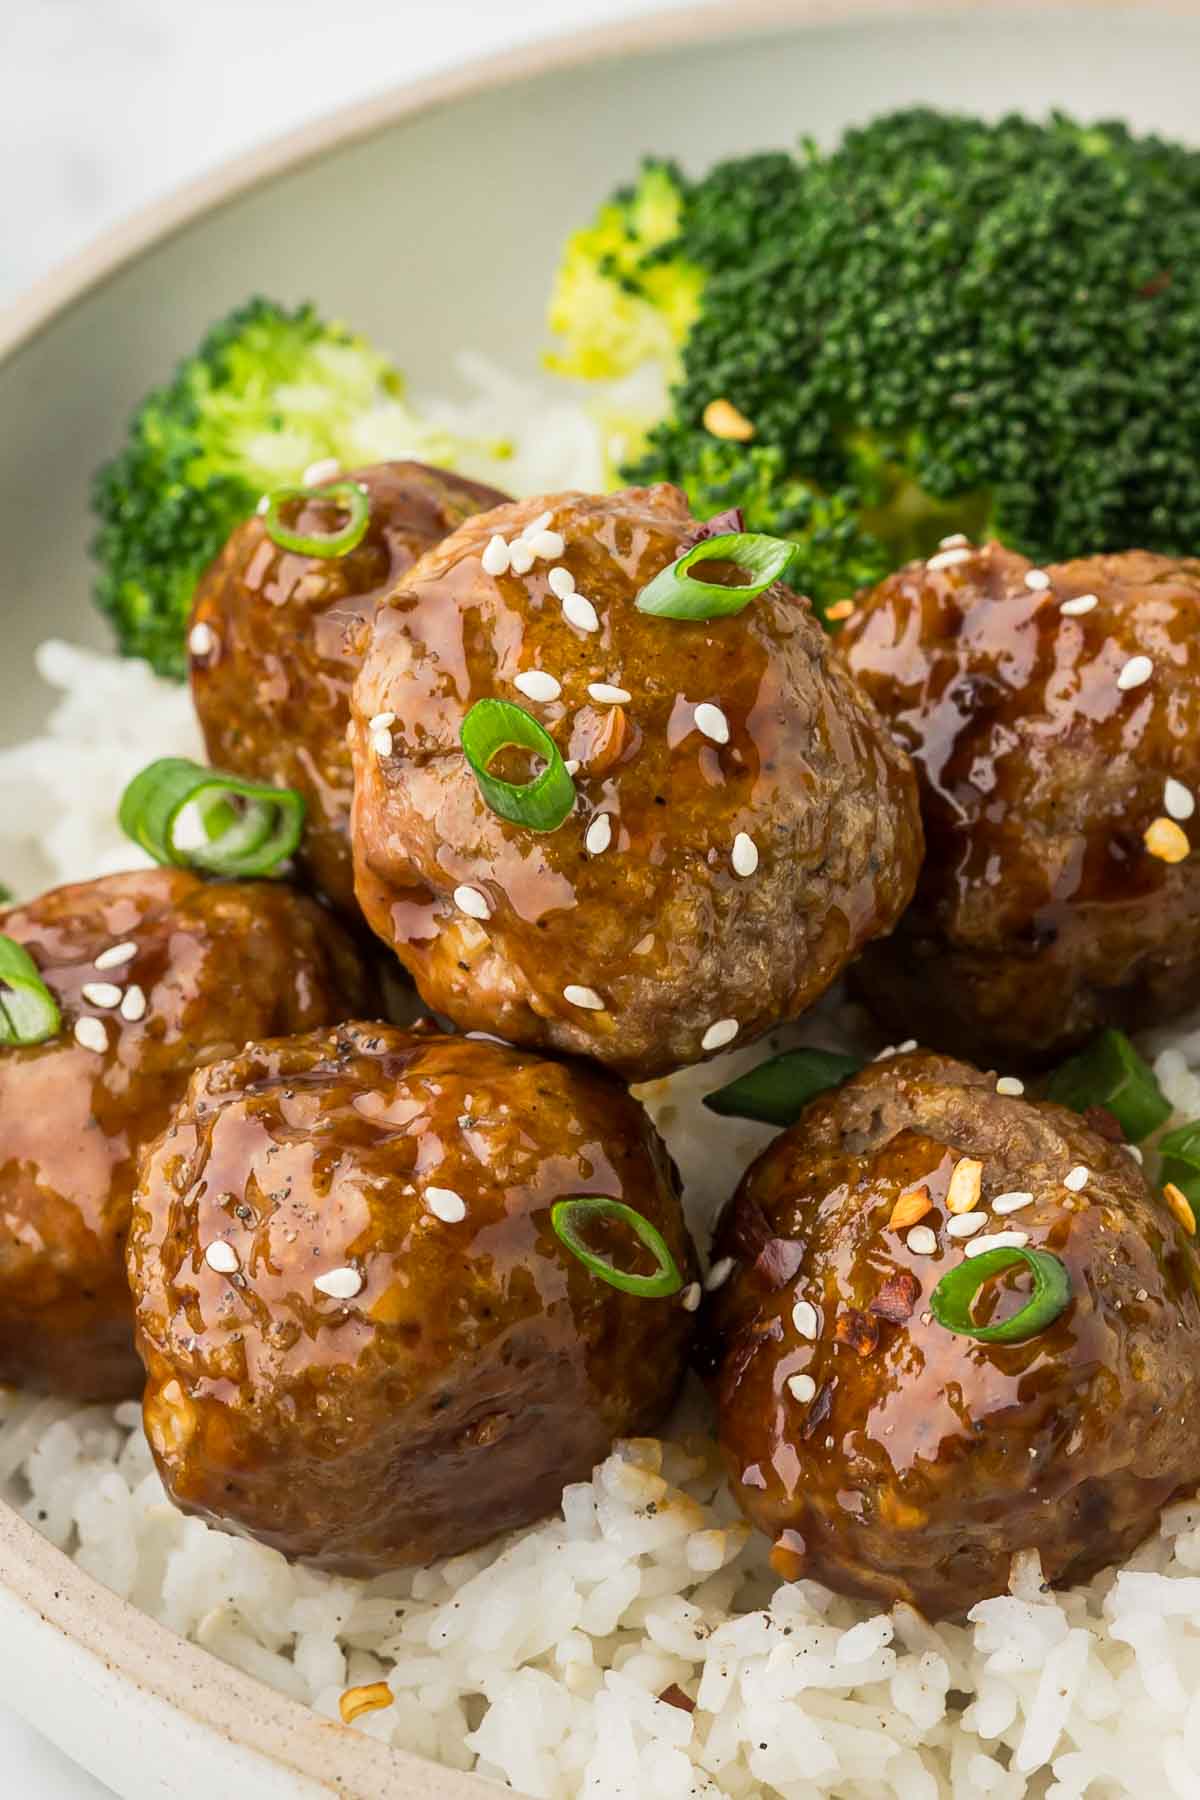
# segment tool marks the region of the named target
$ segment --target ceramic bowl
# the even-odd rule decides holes
[[[1195,138],[1200,19],[1194,7],[1086,5],[870,5],[853,0],[738,5],[662,17],[489,60],[327,118],[207,178],[108,237],[0,320],[0,742],[26,735],[46,701],[30,663],[35,642],[52,633],[103,644],[106,631],[89,606],[87,490],[94,467],[117,445],[131,407],[219,315],[257,290],[292,302],[308,296],[390,347],[417,387],[446,388],[453,352],[467,345],[525,371],[537,365],[547,284],[563,237],[649,148],[700,168],[721,155],[833,134],[885,107],[918,102],[990,113],[1064,106],[1084,116],[1123,116],[1139,127]],[[220,1663],[114,1598],[0,1504],[0,1694],[128,1800],[219,1797],[479,1800],[495,1789],[329,1723]]]

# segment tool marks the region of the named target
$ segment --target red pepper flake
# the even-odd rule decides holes
[[[730,1346],[722,1367],[721,1383],[723,1394],[732,1397],[751,1363],[764,1344],[783,1339],[783,1323],[777,1316],[765,1323],[752,1322],[739,1332]]]
[[[677,1684],[672,1683],[660,1693],[658,1697],[660,1701],[689,1713],[694,1712],[696,1703]]]
[[[920,1284],[910,1271],[898,1271],[889,1277],[869,1304],[868,1309],[870,1313],[894,1323],[905,1323],[911,1317],[920,1294]]]
[[[879,1339],[879,1326],[875,1318],[857,1308],[847,1308],[839,1314],[835,1322],[834,1334],[836,1341],[851,1348],[861,1357],[866,1357],[876,1349]]]
[[[810,1405],[807,1417],[802,1431],[802,1437],[806,1440],[810,1439],[829,1416],[832,1408],[833,1393],[836,1383],[836,1378],[822,1383]]]
[[[1122,1143],[1126,1141],[1124,1130],[1116,1116],[1107,1108],[1098,1105],[1087,1108],[1083,1114],[1084,1122],[1099,1136],[1109,1142]]]
[[[754,1271],[769,1289],[777,1290],[787,1286],[795,1279],[803,1262],[804,1246],[795,1240],[772,1237],[762,1248],[755,1260]]]

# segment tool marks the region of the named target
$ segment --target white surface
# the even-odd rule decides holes
[[[0,184],[0,305],[135,208],[234,153],[342,103],[495,47],[654,9],[636,0],[394,0],[390,6],[374,0],[206,0],[198,7],[189,0],[0,0],[0,153],[10,177]],[[13,1716],[0,1709],[0,1759],[4,1793],[25,1800],[96,1800],[109,1792]]]

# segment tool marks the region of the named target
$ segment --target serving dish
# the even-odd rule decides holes
[[[1151,7],[873,6],[841,4],[743,5],[663,18],[498,59],[358,107],[247,158],[134,222],[35,292],[0,323],[0,532],[6,548],[3,591],[3,739],[23,737],[45,703],[31,667],[32,645],[51,633],[99,643],[104,630],[87,605],[87,482],[149,379],[192,342],[207,323],[259,287],[293,300],[312,293],[393,349],[415,383],[444,386],[454,353],[467,343],[523,373],[536,367],[546,286],[564,231],[599,199],[644,142],[699,166],[724,153],[786,142],[802,130],[821,137],[886,106],[921,100],[993,113],[1014,105],[1036,114],[1056,104],[1194,140],[1192,78],[1200,45],[1200,19],[1191,8]],[[384,1796],[484,1794],[487,1786],[326,1723],[170,1634],[99,1586],[0,1506],[0,1663],[6,1699],[124,1796],[224,1794]]]

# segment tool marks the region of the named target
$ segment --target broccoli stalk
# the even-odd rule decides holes
[[[993,534],[1039,561],[1133,546],[1190,555],[1200,539],[1200,261],[1195,254],[1195,220],[1200,209],[1200,154],[1110,123],[1084,127],[1060,115],[1043,124],[1012,117],[992,123],[920,109],[889,115],[847,135],[837,149],[735,158],[693,182],[663,163],[646,165],[641,184],[671,182],[677,230],[665,232],[672,209],[659,192],[656,231],[638,233],[638,207],[621,195],[567,248],[550,322],[566,339],[572,373],[616,374],[636,355],[653,354],[674,373],[668,411],[621,473],[630,480],[676,480],[702,515],[740,503],[752,527],[792,536],[803,546],[802,580],[820,601],[846,593],[955,530]],[[754,429],[746,442],[715,438],[704,419],[715,399],[727,400]],[[637,305],[638,330],[608,338],[603,286]]]
[[[291,311],[261,297],[240,308],[210,331],[197,350],[182,361],[168,385],[149,394],[132,418],[125,446],[96,476],[92,503],[100,525],[93,547],[98,564],[96,602],[112,621],[122,653],[146,658],[158,672],[181,677],[186,667],[184,632],[196,582],[236,525],[251,513],[264,492],[299,482],[310,465],[329,457],[350,468],[392,456],[418,455],[430,461],[451,461],[457,446],[449,434],[429,429],[403,401],[403,380],[383,355],[344,327],[323,321],[308,304]]]

